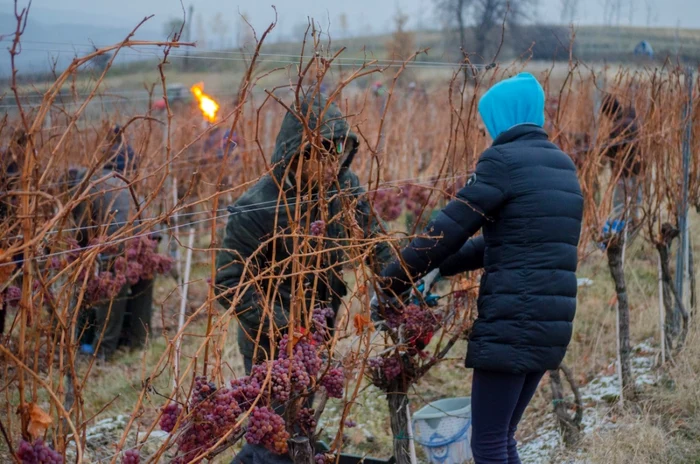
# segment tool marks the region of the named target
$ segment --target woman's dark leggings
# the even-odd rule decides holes
[[[472,429],[471,446],[475,464],[521,464],[516,447],[515,432],[525,409],[533,396],[542,377],[544,372],[525,374],[509,374],[475,369],[473,373],[472,392]]]

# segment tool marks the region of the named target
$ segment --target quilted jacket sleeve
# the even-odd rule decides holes
[[[455,275],[463,272],[472,271],[483,268],[484,262],[485,241],[483,235],[469,240],[460,248],[458,252],[447,258],[440,266],[440,274],[446,277]]]
[[[510,179],[508,167],[502,155],[497,149],[492,148],[483,153],[477,165],[475,174],[469,179],[466,186],[459,191],[456,198],[447,205],[427,227],[423,236],[416,238],[401,253],[403,264],[399,261],[395,261],[382,272],[382,277],[386,278],[383,284],[384,290],[399,295],[410,287],[412,280],[441,265],[451,256],[458,253],[467,240],[479,230],[485,222],[495,216],[508,197],[510,186]],[[475,253],[474,260],[483,260],[483,252],[480,259]]]

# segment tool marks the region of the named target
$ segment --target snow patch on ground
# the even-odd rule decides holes
[[[619,377],[616,372],[616,363],[613,363],[598,376],[586,385],[580,387],[580,391],[584,408],[582,423],[583,427],[583,434],[588,434],[604,428],[616,427],[609,419],[609,413],[612,405],[618,401],[620,389]],[[530,437],[526,437],[522,442],[519,448],[519,453],[523,464],[538,464],[551,462],[556,452],[561,449],[563,445],[557,428],[554,414],[550,413],[545,423]],[[642,387],[657,384],[658,376],[654,370],[658,349],[652,344],[652,340],[646,340],[633,348],[632,369],[636,385]],[[570,461],[564,464],[587,464],[585,458],[581,456],[574,461]]]

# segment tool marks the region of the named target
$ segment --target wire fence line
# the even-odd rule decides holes
[[[218,209],[214,212],[228,212],[226,214],[174,225],[154,231],[150,231],[131,236],[98,243],[68,250],[64,250],[40,256],[34,257],[37,262],[45,262],[50,258],[112,245],[117,245],[135,238],[147,237],[157,233],[176,230],[228,217],[230,215],[237,215],[266,210],[281,209],[296,205],[296,199],[282,203],[276,200],[249,204],[245,209],[232,211],[228,207]],[[340,191],[329,191],[328,194],[353,194],[359,191],[369,194],[381,191],[392,190],[393,186],[410,183],[414,185],[421,185],[413,181],[422,179],[419,178],[397,180],[385,183],[380,188],[365,190],[365,186],[359,186],[353,189],[347,189]],[[440,180],[446,180],[463,178],[463,174],[450,177],[424,179],[423,183],[434,182]],[[61,231],[79,231],[103,227],[103,225],[65,229]],[[311,199],[305,199],[299,202],[300,205],[313,203],[319,201],[318,194],[314,194]],[[24,259],[7,263],[0,263],[0,267],[11,266],[24,262]],[[211,210],[192,213],[190,215],[211,214]],[[163,219],[162,215],[149,219],[154,220]],[[21,238],[24,236],[18,235],[10,238]],[[122,224],[126,225],[134,221],[128,221]],[[52,235],[60,231],[51,231]]]

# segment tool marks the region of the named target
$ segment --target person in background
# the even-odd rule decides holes
[[[127,292],[124,316],[118,343],[118,347],[125,347],[134,349],[144,347],[150,332],[152,314],[154,279],[141,279],[135,284],[130,286]],[[105,170],[110,170],[121,175],[135,175],[138,164],[137,156],[125,139],[121,128],[117,125],[112,130],[113,138],[111,141],[110,152],[114,155],[109,158],[104,166]],[[155,231],[150,237],[160,242],[161,236]],[[137,235],[142,231],[136,230]]]
[[[303,126],[294,114],[288,112],[282,123],[272,158],[273,172],[263,177],[232,206],[221,251],[217,255],[216,289],[221,304],[227,308],[231,306],[231,290],[244,283],[246,276],[246,262],[250,258],[253,272],[257,275],[289,257],[290,243],[283,237],[291,226],[289,217],[295,217],[294,204],[298,191],[303,196],[318,191],[322,182],[328,197],[324,206],[328,208],[327,218],[334,218],[323,227],[324,242],[329,248],[337,240],[349,236],[345,224],[339,216],[343,208],[341,199],[358,200],[354,212],[357,222],[368,237],[379,231],[379,225],[373,218],[369,204],[360,196],[363,192],[357,176],[349,169],[359,145],[358,138],[351,130],[336,104],[331,104],[318,122],[317,118],[326,105],[325,97],[316,94],[305,98],[299,111],[304,114],[312,108],[312,129],[318,125],[323,140],[322,147],[313,150],[308,143],[302,146]],[[255,341],[259,334],[258,357],[270,352],[270,341],[267,337],[267,324],[263,317],[262,309],[266,304],[274,309],[274,321],[282,334],[287,326],[291,301],[292,281],[288,278],[279,282],[273,279],[266,284],[276,286],[278,297],[275,301],[263,302],[266,292],[258,293],[252,288],[246,291],[235,309],[240,323],[238,343],[245,360],[245,368],[248,373],[254,362]],[[309,301],[330,306],[336,312],[347,290],[340,274],[342,257],[338,251],[326,251],[324,255],[324,266],[330,269],[317,285],[316,295],[307,294]],[[307,226],[321,219],[321,202],[315,202],[308,208],[305,202],[303,218]],[[376,247],[374,254],[379,264],[388,262],[391,257],[391,249],[383,243]],[[289,200],[290,214],[285,207],[260,208],[260,204],[276,205],[280,195]],[[302,185],[297,185],[296,174],[298,163],[302,163]],[[259,253],[254,254],[263,243],[268,243]],[[312,280],[314,275],[310,274],[306,277]]]
[[[232,307],[236,290],[246,285],[253,276],[266,275],[270,277],[259,282],[260,288],[251,285],[236,301],[234,309],[239,321],[238,344],[244,359],[245,372],[249,375],[254,364],[271,357],[273,347],[269,335],[269,318],[265,316],[265,309],[269,308],[277,340],[287,333],[294,292],[293,277],[277,277],[277,273],[286,273],[283,263],[290,258],[294,250],[293,233],[297,194],[302,200],[300,230],[321,237],[323,250],[318,262],[319,270],[305,269],[304,279],[306,307],[320,306],[330,308],[334,314],[327,316],[328,327],[334,327],[335,316],[347,291],[342,275],[343,261],[347,258],[337,245],[358,232],[366,237],[373,236],[381,231],[357,177],[350,169],[359,145],[359,138],[354,134],[336,104],[327,105],[327,99],[318,92],[303,98],[297,113],[309,116],[308,128],[321,134],[320,146],[312,147],[308,142],[304,143],[304,126],[295,114],[288,112],[282,122],[271,161],[272,173],[264,176],[231,207],[223,243],[217,255],[215,289],[221,305],[227,309]],[[236,457],[234,463],[271,462],[256,456],[263,456],[265,452],[260,446],[246,445]],[[379,242],[370,250],[371,260],[377,270],[392,258],[391,249],[387,243]],[[306,199],[323,192],[324,197],[316,201]],[[349,215],[355,224],[345,219]]]
[[[84,168],[71,168],[66,177],[60,183],[68,195],[74,195],[81,186],[87,187],[90,183],[94,183],[86,197],[71,211],[77,231],[76,238],[79,249],[85,248],[101,237],[110,237],[126,226],[135,211],[127,182],[113,175],[111,169],[105,167],[92,175],[86,182],[88,170]],[[81,353],[92,354],[99,348],[98,355],[104,359],[110,358],[118,348],[126,310],[129,287],[126,283],[113,300],[99,302],[91,308],[82,308],[78,332],[81,337]],[[97,261],[101,271],[112,271],[112,257],[101,254]]]
[[[606,94],[602,101],[601,110],[602,114],[612,121],[612,129],[608,139],[605,155],[610,161],[613,178],[617,180],[613,193],[613,219],[623,219],[631,216],[635,221],[641,212],[642,192],[640,180],[643,173],[643,160],[639,151],[637,140],[639,135],[636,112],[633,106],[624,107],[612,94]]]
[[[110,129],[106,139],[108,145],[105,151],[106,157],[105,168],[119,173],[123,175],[128,171],[133,172],[137,170],[136,157],[134,151],[126,139],[123,132],[123,127],[116,125]]]
[[[475,464],[520,463],[513,434],[545,371],[558,368],[564,357],[571,338],[576,307],[578,246],[583,210],[583,199],[574,164],[570,157],[549,141],[544,128],[544,90],[532,75],[523,73],[494,85],[479,101],[479,113],[494,143],[480,157],[474,173],[457,195],[426,228],[425,236],[414,239],[401,253],[401,261],[395,261],[384,270],[377,293],[372,300],[373,311],[382,313],[384,305],[396,305],[394,298],[410,288],[415,279],[427,274],[448,276],[483,268],[477,316],[469,340],[465,366],[474,369],[472,383],[472,447]],[[471,239],[480,229],[483,234]]]
[[[13,239],[7,237],[17,237],[21,232],[16,221],[18,202],[18,196],[7,193],[20,188],[20,181],[25,152],[28,140],[25,131],[21,129],[14,129],[9,144],[2,152],[0,162],[0,237],[4,237],[0,242],[0,248],[6,249],[12,246]],[[4,333],[6,317],[8,312],[9,302],[5,291],[0,296],[0,334]],[[21,267],[23,254],[19,253],[12,258],[13,264],[4,263],[4,269],[0,269],[0,275],[10,275]],[[0,282],[1,286],[7,282]]]

